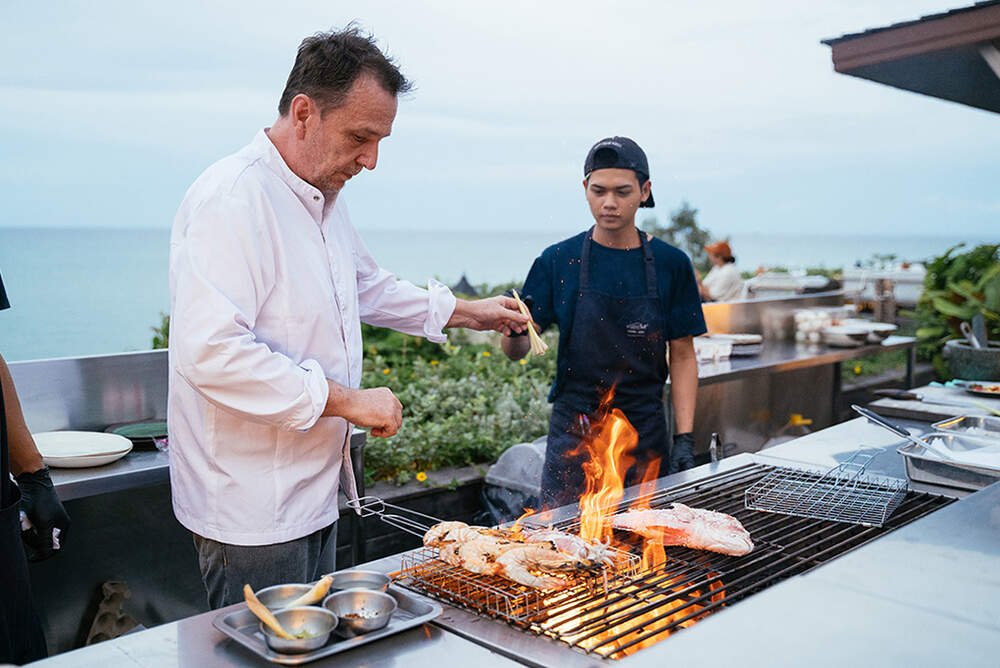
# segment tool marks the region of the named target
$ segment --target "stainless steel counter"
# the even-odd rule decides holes
[[[707,618],[660,644],[621,661],[626,666],[698,665],[741,666],[807,665],[934,665],[995,666],[1000,645],[1000,579],[996,575],[1000,554],[1000,483],[976,493],[807,574],[787,580]],[[509,665],[512,657],[527,665],[571,667],[617,664],[576,653],[558,643],[519,632],[500,622],[479,617],[446,605],[444,615],[432,624],[313,665],[455,665]],[[140,666],[225,666],[255,664],[254,656],[210,627],[215,611],[52,658],[44,666],[99,666],[125,664]],[[884,451],[872,464],[873,473],[895,474],[902,470],[895,437],[861,420],[854,420],[770,449],[761,455],[740,455],[659,480],[663,489],[756,461],[775,463],[792,461],[830,467],[861,446]],[[389,573],[399,567],[398,555],[365,565]],[[958,497],[962,493],[940,489]]]
[[[880,344],[873,344],[852,348],[836,348],[820,344],[808,344],[777,340],[765,340],[762,352],[758,355],[745,357],[733,357],[727,360],[710,363],[699,363],[699,385],[705,385],[766,374],[831,364],[891,350],[914,349],[916,342],[916,338],[903,336],[890,336]]]

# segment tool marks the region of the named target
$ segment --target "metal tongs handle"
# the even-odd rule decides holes
[[[441,522],[439,519],[413,510],[387,503],[380,498],[373,496],[365,496],[347,501],[347,506],[355,511],[362,517],[376,516],[384,522],[401,530],[421,538],[426,534],[430,527]],[[389,509],[396,512],[387,512]]]
[[[910,434],[907,430],[900,426],[892,423],[869,409],[856,405],[852,404],[851,408],[871,422],[928,450],[947,460],[953,459],[952,455],[945,452],[921,438]]]

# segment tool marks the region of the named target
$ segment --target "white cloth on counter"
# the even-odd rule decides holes
[[[179,522],[196,534],[222,542],[243,545],[273,544],[303,537],[338,520],[338,481],[350,499],[358,496],[348,453],[351,427],[343,418],[321,417],[328,397],[327,378],[350,389],[359,387],[362,369],[361,321],[444,342],[442,330],[454,311],[456,300],[446,286],[432,280],[425,291],[378,267],[352,226],[342,196],[328,197],[292,172],[262,129],[249,146],[209,167],[188,190],[173,224],[170,252],[171,329],[170,333],[168,420],[173,507]]]
[[[712,301],[721,302],[733,301],[741,298],[744,286],[744,282],[734,263],[726,263],[720,266],[713,266],[708,273],[702,280],[702,284],[707,288]]]

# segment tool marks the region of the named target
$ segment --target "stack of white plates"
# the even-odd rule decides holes
[[[122,458],[132,450],[132,442],[127,438],[112,433],[76,431],[54,431],[33,434],[33,438],[45,464],[54,468],[80,468],[104,465]]]
[[[889,323],[876,322],[855,318],[853,319],[845,319],[840,323],[844,326],[867,330],[868,334],[867,341],[871,343],[879,343],[886,339],[890,334],[898,329],[896,325]]]
[[[713,334],[708,337],[716,341],[727,341],[732,344],[731,353],[732,356],[751,356],[760,354],[763,348],[763,337],[758,334],[751,334],[736,333],[732,334]]]
[[[821,331],[822,341],[829,346],[840,347],[857,347],[863,345],[867,341],[869,330],[864,328],[841,325],[824,327]]]

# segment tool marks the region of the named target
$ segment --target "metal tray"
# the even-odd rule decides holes
[[[268,647],[260,630],[260,621],[244,606],[233,612],[218,614],[213,621],[213,626],[226,635],[268,661],[286,665],[299,665],[348,650],[422,624],[441,615],[442,607],[436,603],[424,599],[393,585],[387,592],[396,599],[398,607],[387,626],[379,630],[349,638],[340,637],[335,630],[328,644],[314,651],[298,654],[286,654],[275,652]]]
[[[1000,481],[1000,469],[955,462],[944,461],[914,442],[897,448],[897,452],[903,456],[907,475],[913,481],[971,490],[977,490]],[[924,439],[935,438],[941,440],[949,439],[962,440],[953,433],[947,434],[925,434]],[[981,444],[984,439],[978,439]]]
[[[982,416],[959,416],[934,423],[933,427],[937,430],[956,434],[963,437],[976,438],[1000,439],[1000,417]]]

